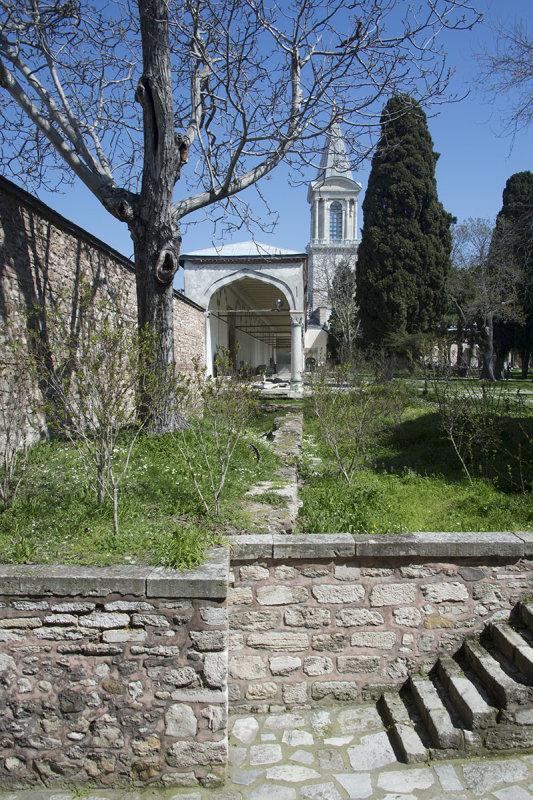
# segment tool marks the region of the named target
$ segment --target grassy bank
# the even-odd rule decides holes
[[[199,563],[206,548],[237,528],[253,528],[253,521],[242,509],[242,496],[251,485],[272,477],[277,461],[261,434],[271,429],[274,414],[262,414],[248,429],[243,439],[237,446],[229,471],[218,517],[205,514],[183,458],[172,436],[140,436],[134,446],[128,471],[120,486],[119,507],[119,535],[114,535],[111,503],[98,504],[77,451],[67,442],[58,440],[37,445],[29,453],[16,501],[0,515],[0,563],[69,563],[103,565],[117,563],[166,565],[181,568]],[[190,446],[199,466],[197,480],[208,493],[208,477],[191,437]],[[126,457],[128,440],[126,434],[119,444],[120,456]],[[259,450],[260,460],[253,449],[251,444]]]
[[[524,424],[529,437],[521,444],[529,448],[533,431],[533,414],[519,420],[512,416],[512,410],[495,420],[499,445],[473,456],[475,468],[469,481],[441,424],[433,392],[425,399],[419,396],[419,386],[411,384],[412,396],[399,424],[383,427],[366,462],[357,469],[350,486],[339,474],[329,449],[325,444],[310,400],[306,402],[304,427],[305,451],[302,473],[301,508],[298,530],[308,532],[389,533],[419,531],[472,531],[531,530],[533,526],[533,495],[529,489],[531,485],[531,452],[523,452],[519,463],[517,449]],[[522,481],[528,487],[527,491],[518,490]]]

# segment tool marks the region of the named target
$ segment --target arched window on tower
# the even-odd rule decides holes
[[[329,226],[330,240],[341,240],[343,237],[342,233],[343,223],[343,213],[341,204],[336,201],[330,205],[329,220]]]

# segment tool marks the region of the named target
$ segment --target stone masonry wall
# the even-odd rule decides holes
[[[493,614],[507,616],[513,605],[532,590],[533,570],[528,533],[522,539],[516,534],[424,534],[394,537],[310,536],[235,537],[229,600],[230,622],[229,697],[233,710],[268,711],[320,702],[377,698],[384,687],[400,686],[411,672],[432,667],[440,651],[456,652],[465,637],[478,633]]]
[[[40,783],[55,785],[92,783],[104,785],[159,783],[167,785],[213,785],[222,779],[227,759],[227,549],[217,548],[203,568],[180,573],[165,570],[124,567],[94,569],[67,567],[0,567],[0,742],[0,785],[18,787]]]
[[[1,323],[9,322],[14,336],[22,343],[27,339],[28,314],[35,316],[36,309],[54,306],[59,300],[62,311],[75,331],[78,309],[78,300],[82,280],[94,290],[94,306],[118,295],[126,316],[133,320],[137,318],[135,276],[132,262],[99,240],[66,219],[9,181],[0,176],[0,363],[4,365],[13,361],[13,355],[6,346]],[[204,310],[177,291],[174,296],[174,334],[176,363],[180,370],[190,370],[194,356],[203,362],[205,355],[205,329]]]

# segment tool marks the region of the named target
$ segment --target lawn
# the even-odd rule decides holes
[[[340,475],[330,451],[321,437],[321,431],[309,398],[305,405],[304,437],[305,441],[301,493],[302,506],[298,526],[300,532],[327,533],[340,532],[381,534],[420,531],[508,531],[533,529],[533,495],[531,489],[533,474],[531,443],[533,439],[533,412],[529,404],[520,418],[515,417],[513,405],[501,404],[503,412],[493,419],[487,435],[490,446],[481,449],[472,448],[471,483],[467,477],[449,439],[441,426],[434,390],[430,390],[426,398],[420,397],[419,384],[411,381],[411,397],[399,423],[384,425],[378,434],[370,455],[358,467],[349,486]],[[521,391],[532,390],[531,382],[517,382]],[[507,384],[503,391],[513,398],[517,388]],[[461,383],[461,391],[476,386],[475,382]]]
[[[249,425],[243,438],[237,446],[226,481],[219,516],[207,515],[196,492],[187,467],[173,437],[141,435],[134,446],[128,471],[120,486],[119,503],[119,536],[114,534],[111,502],[98,505],[78,452],[67,442],[59,439],[37,445],[30,450],[16,501],[6,510],[0,513],[0,563],[66,563],[105,565],[117,563],[162,565],[183,568],[199,563],[206,548],[237,529],[253,529],[253,520],[243,511],[242,496],[251,485],[271,478],[277,466],[277,460],[263,434],[272,428],[274,414],[264,413]],[[206,470],[199,465],[197,478],[204,489],[209,492]],[[126,456],[128,438],[126,432],[118,446],[119,458]],[[259,450],[260,460],[254,450],[251,445]]]

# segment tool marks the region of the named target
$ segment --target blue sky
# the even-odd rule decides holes
[[[461,102],[444,104],[430,112],[429,127],[436,151],[440,153],[436,174],[439,197],[446,209],[460,220],[470,217],[494,218],[501,207],[503,189],[509,176],[516,172],[533,169],[533,130],[522,130],[512,139],[504,134],[504,118],[510,98],[501,96],[492,104],[477,81],[480,70],[475,56],[484,49],[493,49],[493,37],[489,24],[499,20],[507,27],[520,20],[532,22],[532,0],[474,0],[475,7],[484,13],[485,22],[470,32],[450,34],[446,40],[450,66],[457,70],[450,89],[460,96],[470,92]],[[257,231],[252,234],[257,240],[304,252],[309,238],[309,212],[305,186],[292,188],[288,185],[286,170],[281,166],[260,187],[273,211],[279,213],[279,221],[272,235]],[[127,256],[132,256],[132,246],[126,226],[111,217],[85,187],[78,181],[63,194],[39,192],[40,198],[65,216],[86,229]],[[183,237],[183,253],[211,246],[214,234],[212,224],[191,215]],[[352,176],[363,185],[362,201],[370,167],[369,163]],[[253,238],[251,234],[244,228],[232,236],[234,242]],[[314,170],[310,170],[308,180],[315,179]],[[264,208],[258,205],[258,214],[264,214]],[[252,188],[250,198],[253,203],[255,194]],[[182,286],[181,275],[175,285]]]

